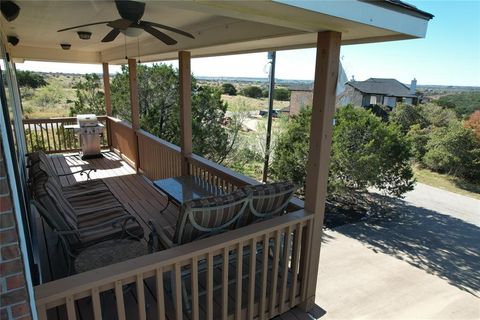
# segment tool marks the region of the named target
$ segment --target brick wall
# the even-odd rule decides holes
[[[0,141],[0,320],[21,319],[31,319],[30,314],[30,310],[24,274],[24,268],[20,250],[15,216],[12,209],[13,208],[8,181],[6,175],[6,168],[3,158],[2,147]]]

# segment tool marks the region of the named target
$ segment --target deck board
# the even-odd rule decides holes
[[[138,219],[144,229],[145,239],[151,231],[147,222],[152,221],[158,229],[175,227],[178,214],[178,207],[171,203],[162,213],[161,211],[168,203],[167,197],[153,186],[152,182],[140,175],[121,158],[113,152],[104,152],[104,158],[85,160],[80,159],[76,154],[55,155],[50,158],[58,174],[63,174],[77,171],[81,169],[96,168],[96,172],[91,172],[91,179],[103,179],[113,194],[124,206],[128,211]],[[38,235],[42,240],[39,245],[44,247],[41,254],[43,279],[47,281],[53,280],[68,276],[64,254],[57,245],[57,238],[47,225],[42,221],[38,225]],[[149,278],[144,280],[147,319],[157,319],[155,279]],[[220,318],[222,308],[221,269],[216,265],[214,272],[213,310],[215,319]],[[124,296],[127,319],[137,319],[138,311],[136,288],[124,288]],[[101,295],[102,307],[102,315],[104,319],[116,319],[116,310],[114,292],[106,292]],[[229,314],[233,314],[235,303],[235,282],[236,268],[234,260],[229,265],[228,306]],[[93,318],[91,298],[86,298],[77,302],[78,319],[87,320]],[[297,309],[293,309],[276,318],[277,320],[298,319],[313,319],[308,314]],[[60,179],[63,186],[86,180],[86,175],[74,174]],[[172,296],[166,292],[165,297],[167,319],[175,319]],[[242,305],[246,309],[248,298],[248,279],[245,273],[242,283]],[[254,290],[255,301],[259,302],[261,273],[257,272],[255,277]],[[199,298],[200,319],[204,319],[206,315],[206,295],[202,294]],[[204,292],[206,285],[206,273],[199,273],[199,290]],[[65,308],[57,308],[51,318],[63,319],[65,315]],[[273,276],[272,269],[268,269],[267,283],[270,288]],[[248,272],[249,258],[243,258],[243,271]],[[184,280],[188,291],[190,291],[191,277],[187,275]],[[261,266],[261,254],[257,254],[256,267]],[[170,287],[169,275],[164,277],[164,282]],[[281,279],[281,268],[279,268],[276,278]],[[184,311],[185,319],[190,319],[189,312]],[[267,306],[270,299],[270,293],[267,289]]]

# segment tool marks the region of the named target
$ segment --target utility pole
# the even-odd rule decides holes
[[[269,107],[267,127],[266,146],[265,151],[265,155],[263,175],[263,182],[265,183],[267,182],[268,174],[269,161],[271,138],[272,123],[273,111],[273,104],[275,81],[275,74],[276,52],[272,51],[268,53],[268,59],[272,60],[270,61],[269,84]]]

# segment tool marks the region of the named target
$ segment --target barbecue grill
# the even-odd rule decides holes
[[[82,153],[82,159],[95,158],[102,157],[100,146],[100,135],[103,133],[104,125],[98,122],[96,115],[92,114],[84,114],[82,115],[77,115],[77,124],[75,125],[65,126],[65,128],[73,129],[75,133],[79,135],[79,139]]]

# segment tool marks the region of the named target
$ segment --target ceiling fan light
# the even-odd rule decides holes
[[[63,43],[65,44],[60,44],[61,48],[64,50],[69,50],[71,48],[71,44],[67,44]]]
[[[80,39],[84,40],[88,40],[90,39],[92,34],[91,32],[83,31],[78,31],[77,33]]]
[[[129,37],[139,37],[143,30],[139,28],[130,27],[124,30],[120,30],[120,32]]]

